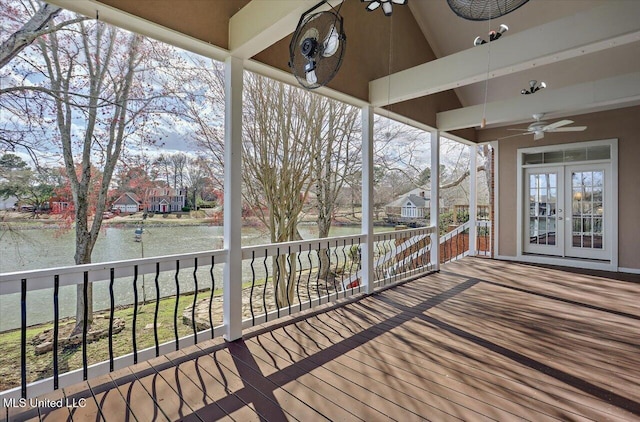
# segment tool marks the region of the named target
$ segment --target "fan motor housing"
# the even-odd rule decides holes
[[[307,38],[302,42],[301,47],[301,52],[305,57],[309,59],[313,58],[316,54],[318,49],[318,43],[316,39],[312,38]]]

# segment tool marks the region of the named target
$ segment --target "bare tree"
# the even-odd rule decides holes
[[[318,143],[313,140],[319,133],[310,128],[308,116],[315,116],[321,107],[321,99],[309,93],[248,72],[245,78],[244,140],[243,145],[244,168],[243,175],[246,201],[269,230],[271,242],[281,242],[299,239],[298,220],[311,189]],[[286,254],[274,258],[274,268],[279,268],[273,279],[277,305],[282,306],[292,302],[295,287],[296,261],[294,253],[288,260]]]
[[[22,7],[31,10],[35,10],[29,20],[25,23],[19,22],[19,28],[0,44],[0,69],[5,66],[25,48],[31,44],[38,38],[42,36],[86,19],[83,17],[78,17],[57,23],[56,25],[51,25],[51,20],[61,12],[62,8],[41,2],[26,2],[19,5],[3,4],[3,11],[1,15],[3,22],[9,22],[21,14],[13,9],[18,7]]]
[[[145,138],[146,118],[154,112],[152,106],[159,97],[153,95],[152,84],[142,81],[152,73],[144,67],[160,52],[146,48],[141,36],[126,33],[99,22],[79,19],[79,23],[64,26],[37,39],[33,49],[25,49],[15,58],[16,62],[12,69],[14,82],[25,81],[22,85],[12,84],[2,90],[1,109],[10,110],[15,118],[9,122],[11,133],[28,145],[39,145],[52,151],[59,147],[70,184],[74,205],[75,243],[75,264],[90,263],[92,252],[100,230],[110,183],[125,142],[130,137]],[[86,292],[80,284],[77,293],[76,329],[82,326],[85,316],[84,305],[85,294],[87,298],[87,323],[92,321],[92,302],[91,285]],[[95,202],[90,198],[94,184],[92,170],[95,166],[100,168],[101,178]],[[66,22],[73,20],[70,14],[63,12],[58,16]],[[49,24],[57,28],[53,19]],[[32,130],[37,125],[41,132]]]
[[[313,177],[315,182],[314,189],[317,212],[318,238],[324,238],[328,237],[335,215],[338,197],[343,187],[354,174],[358,174],[361,166],[361,159],[360,114],[358,109],[338,101],[318,96],[315,100],[319,102],[319,107],[315,108],[316,114],[308,116],[307,126],[313,134],[313,141],[317,142],[315,162]],[[329,256],[326,250],[319,250],[321,278],[327,280],[331,270]]]

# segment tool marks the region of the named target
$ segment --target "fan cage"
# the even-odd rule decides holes
[[[314,89],[325,85],[332,80],[341,66],[346,46],[346,36],[343,29],[343,18],[337,12],[331,11],[323,11],[315,13],[304,15],[301,18],[289,46],[289,66],[300,85],[307,89]],[[318,77],[317,82],[311,85],[307,80],[305,73],[301,70],[308,61],[298,52],[302,38],[308,29],[306,25],[316,20],[324,20],[324,25],[333,25],[339,37],[340,43],[338,50],[333,56],[320,60],[316,64],[316,74],[326,75],[323,77]],[[331,15],[331,17],[324,17]]]
[[[481,21],[499,18],[517,9],[530,0],[446,0],[449,6],[455,14],[465,19],[475,21]]]

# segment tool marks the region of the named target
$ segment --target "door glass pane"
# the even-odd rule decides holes
[[[571,176],[572,184],[572,238],[571,243],[573,247],[593,249],[602,249],[603,241],[603,203],[602,201],[604,172],[600,170],[594,171],[572,172]]]
[[[557,184],[558,178],[556,173],[529,174],[529,243],[541,245],[555,245],[557,240],[555,238],[557,205]]]

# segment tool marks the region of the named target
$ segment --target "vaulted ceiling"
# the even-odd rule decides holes
[[[343,65],[335,79],[318,92],[358,104],[370,103],[390,110],[413,121],[456,133],[469,139],[476,139],[482,118],[486,117],[487,127],[509,125],[530,120],[533,113],[545,113],[552,118],[640,104],[640,0],[532,0],[513,12],[491,22],[465,20],[455,15],[444,0],[409,0],[409,6],[395,6],[393,17],[385,17],[380,10],[368,13],[359,0],[330,0],[344,17],[347,47]],[[217,59],[232,55],[244,59],[247,68],[292,83],[296,80],[288,74],[288,44],[301,14],[316,4],[315,0],[104,0],[50,0],[55,4],[94,17],[97,10],[101,19]],[[477,35],[487,39],[487,33],[504,22],[510,30],[497,41],[474,47],[472,42]],[[528,86],[530,80],[545,81],[548,87],[532,95],[521,95],[520,90]]]

